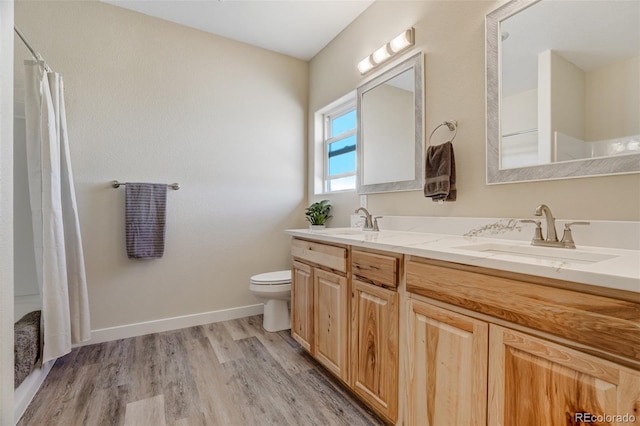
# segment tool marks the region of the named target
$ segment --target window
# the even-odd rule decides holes
[[[324,191],[329,192],[355,189],[356,183],[356,108],[355,101],[351,101],[325,111],[323,115],[324,175]]]

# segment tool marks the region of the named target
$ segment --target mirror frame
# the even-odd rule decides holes
[[[632,154],[609,157],[576,160],[533,166],[509,169],[500,169],[501,141],[501,83],[501,71],[500,67],[501,57],[500,43],[501,39],[500,25],[502,21],[535,4],[541,0],[512,0],[488,14],[485,19],[486,53],[486,185],[496,184],[587,177],[636,173],[640,172],[640,154]]]
[[[403,191],[418,190],[423,189],[423,176],[424,128],[424,56],[421,51],[407,59],[395,65],[361,85],[357,89],[357,134],[356,145],[357,161],[356,190],[358,194],[364,194]],[[415,129],[414,174],[415,178],[412,180],[380,183],[366,185],[362,185],[363,163],[363,150],[366,143],[363,139],[362,118],[361,114],[362,108],[363,95],[367,92],[410,69],[414,70],[414,123]]]

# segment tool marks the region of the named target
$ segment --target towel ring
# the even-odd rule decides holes
[[[453,136],[450,140],[450,142],[453,142],[457,134],[457,121],[455,120],[449,120],[443,122],[436,127],[434,129],[429,136],[428,141],[428,145],[426,146],[431,146],[431,140],[433,135],[439,128],[443,126],[447,126],[449,130],[454,132]]]

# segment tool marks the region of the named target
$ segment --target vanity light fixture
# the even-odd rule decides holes
[[[414,35],[414,28],[409,28],[395,37],[389,42],[377,49],[370,55],[358,63],[358,69],[361,74],[364,74],[386,61],[398,53],[415,44]]]

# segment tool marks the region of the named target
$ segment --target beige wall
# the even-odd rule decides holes
[[[585,120],[587,141],[596,141],[640,134],[640,77],[640,56],[638,56],[585,74],[586,116]]]
[[[536,129],[538,125],[537,109],[538,103],[538,96],[536,88],[514,94],[510,96],[502,98],[501,115],[502,115],[501,130],[501,134],[507,134],[525,130]]]
[[[538,164],[547,164],[551,162],[565,160],[560,141],[570,138],[571,140],[584,141],[585,81],[584,71],[553,50],[546,50],[538,55],[538,107],[539,129]],[[557,144],[559,153],[554,152]],[[558,138],[556,143],[556,133]]]
[[[549,75],[551,82],[551,103],[548,108],[552,111],[551,118],[551,127],[552,131],[557,131],[585,141],[584,130],[585,132],[585,73],[578,67],[555,52],[551,51],[551,57]],[[549,139],[554,140],[551,134]]]
[[[404,29],[413,26],[416,31],[416,47],[407,56],[419,49],[425,53],[425,135],[444,120],[455,119],[459,124],[458,136],[454,142],[458,185],[458,201],[441,205],[424,198],[421,191],[369,195],[368,200],[369,210],[376,214],[399,215],[504,217],[530,217],[536,205],[543,202],[551,206],[558,218],[626,220],[640,220],[640,174],[630,175],[486,186],[485,181],[485,97],[484,22],[485,14],[504,2],[500,1],[378,1],[370,7],[310,62],[309,114],[312,118],[313,112],[355,88],[365,80],[355,68],[359,61]],[[335,205],[332,226],[349,224],[348,216],[359,204],[359,197],[353,193],[321,196],[310,198],[330,198]]]
[[[305,182],[305,156],[303,140],[306,132],[308,63],[95,1],[16,2],[16,23],[65,81],[70,145],[85,251],[92,324],[95,329],[256,304],[249,291],[249,277],[254,274],[289,267],[289,237],[283,233],[284,228],[304,226]],[[115,178],[122,181],[179,182],[183,189],[169,192],[165,258],[158,260],[130,260],[126,258],[124,238],[124,188],[114,189],[108,183]]]

